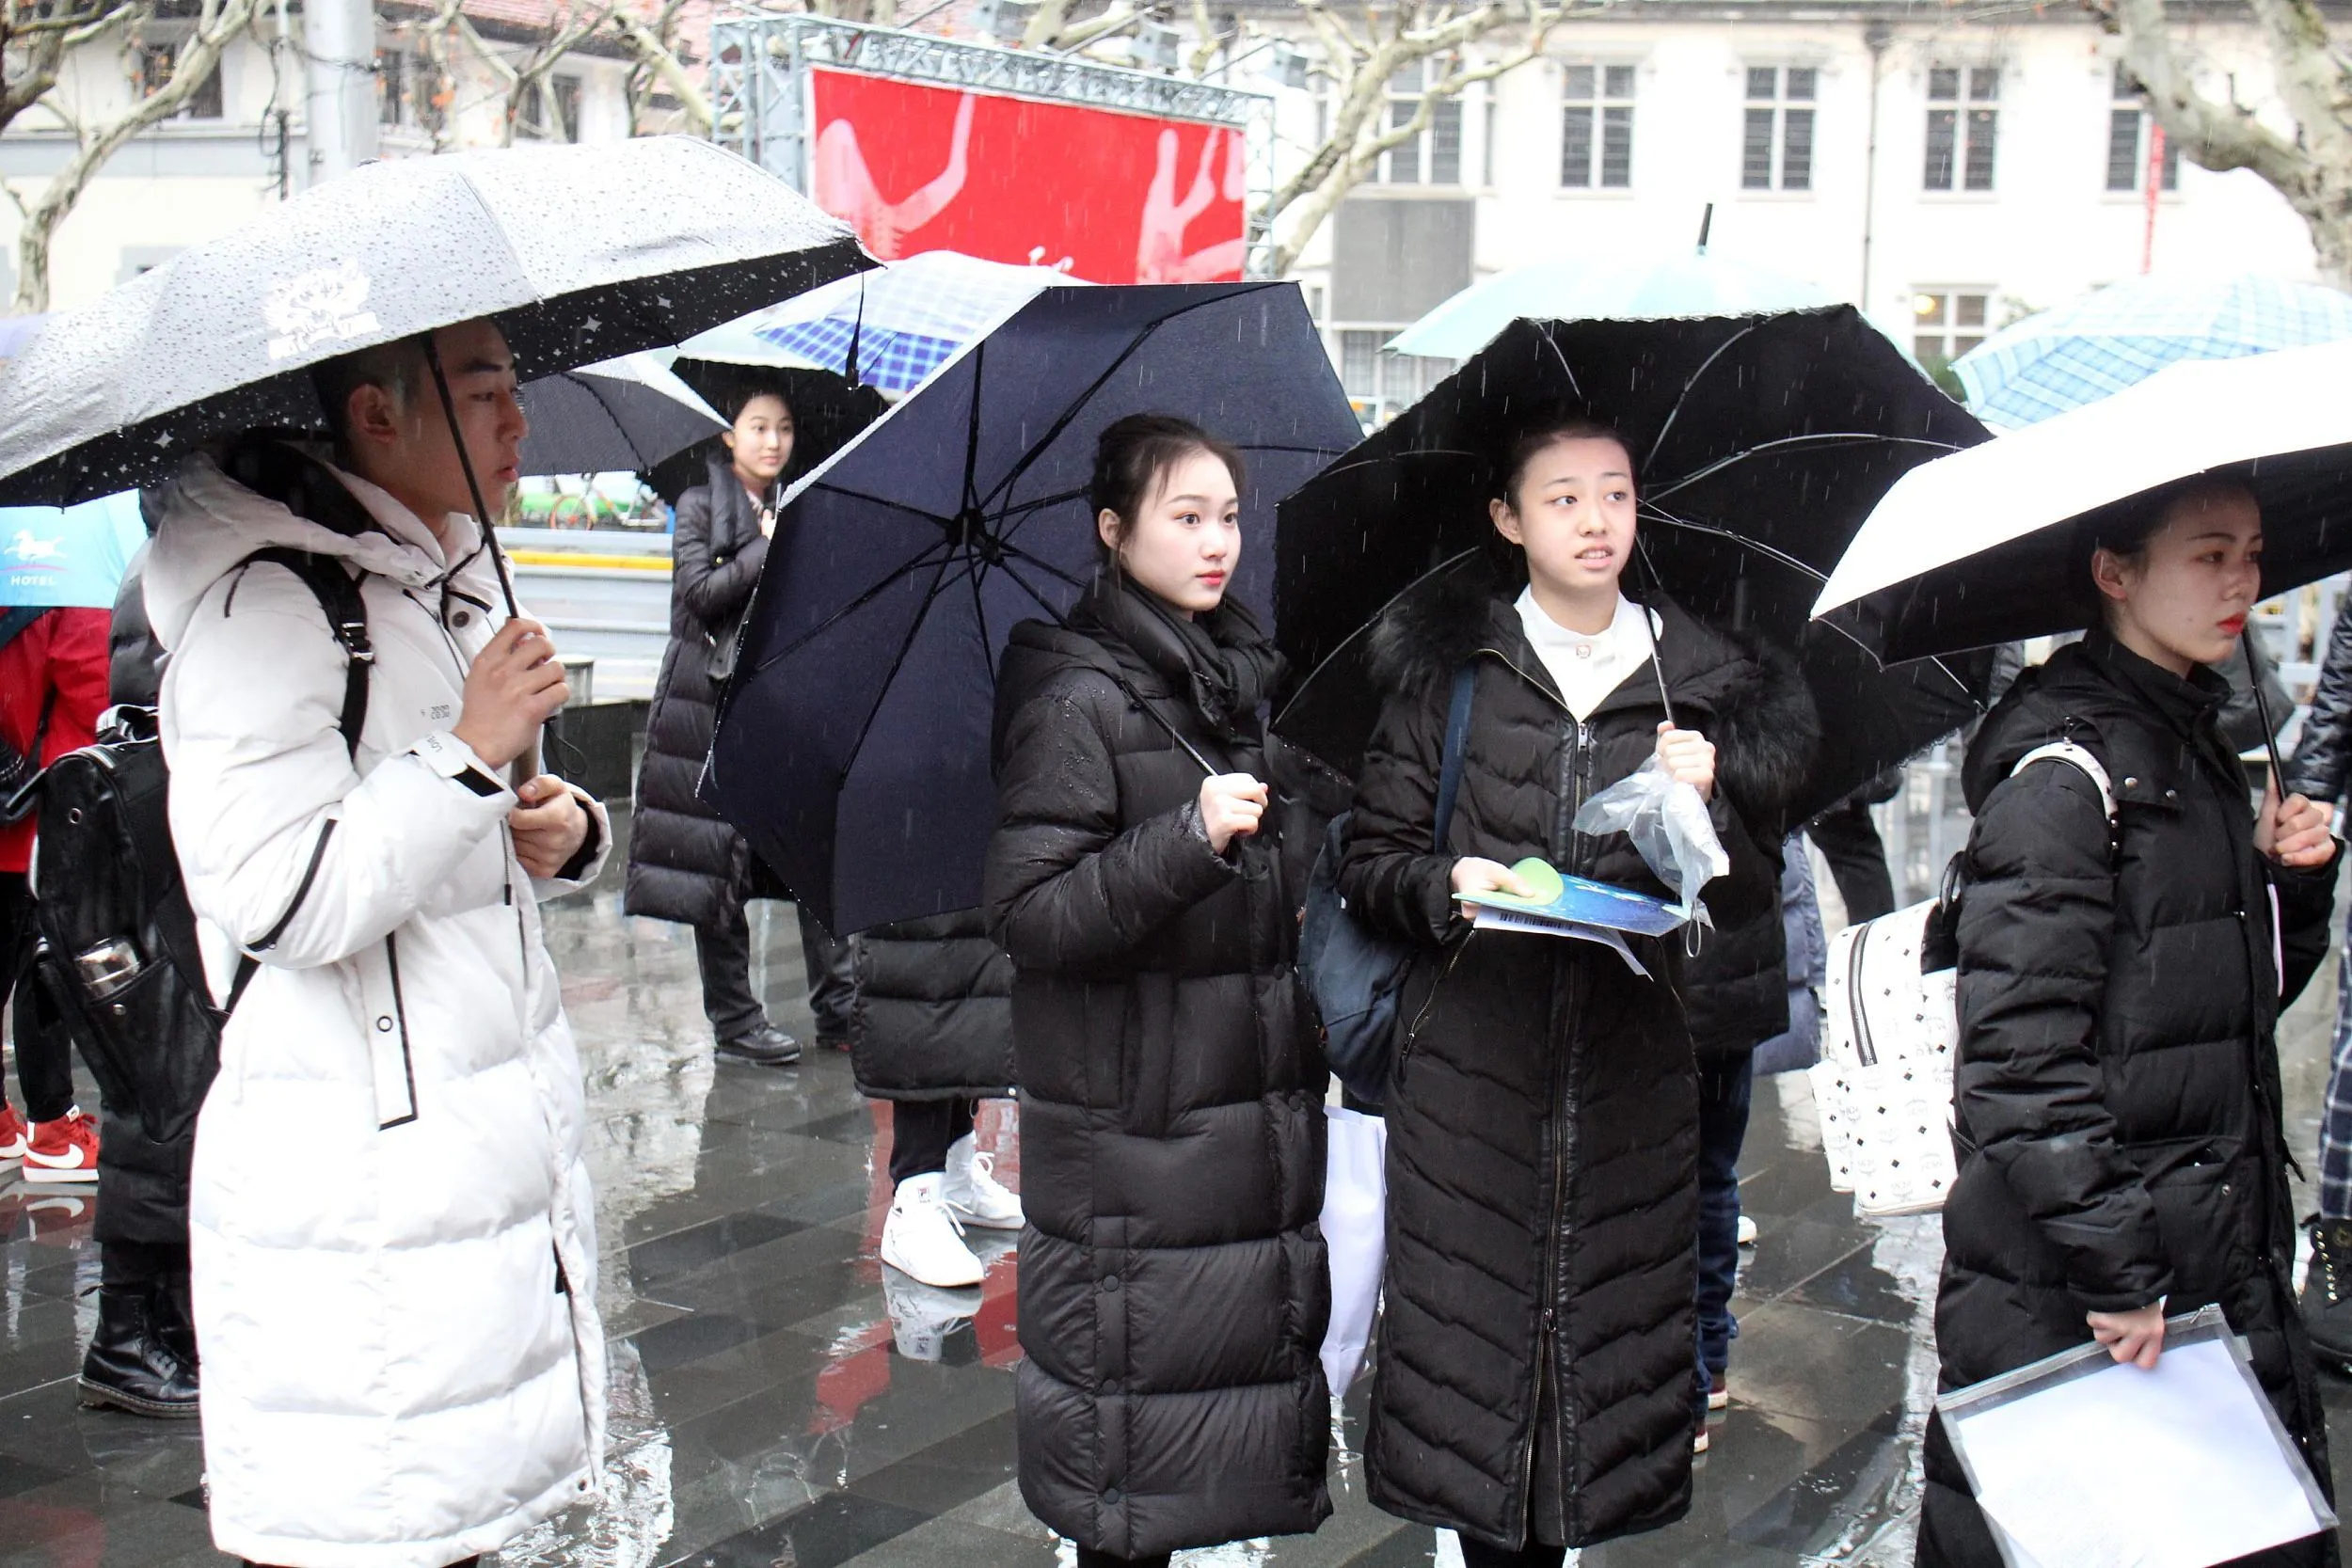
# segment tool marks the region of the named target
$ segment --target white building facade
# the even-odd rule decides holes
[[[225,231],[312,182],[313,162],[307,130],[302,8],[296,4],[286,14],[268,8],[225,50],[218,71],[183,113],[131,140],[103,166],[55,235],[50,269],[52,310],[85,304],[183,247]],[[413,155],[443,146],[493,145],[501,138],[507,87],[477,55],[451,40],[451,90],[432,91],[439,77],[415,34],[419,8],[378,7],[375,70],[353,75],[350,88],[373,103],[381,156]],[[518,135],[585,141],[618,140],[629,135],[626,61],[613,53],[576,51],[556,65],[546,98],[528,107]],[[53,94],[56,111],[100,125],[130,104],[142,86],[143,51],[172,50],[188,24],[156,22],[135,41],[114,33],[76,52]],[[20,115],[0,139],[0,179],[28,203],[74,151],[74,137],[49,105],[40,103]],[[542,36],[551,8],[540,0],[473,0],[466,12],[489,48],[520,59]],[[15,291],[17,209],[0,201],[0,312]]]
[[[1447,368],[1378,355],[1378,344],[1459,286],[1518,264],[1593,251],[1688,252],[1711,204],[1709,253],[1770,267],[1857,304],[1930,364],[1956,356],[2008,321],[2140,271],[2312,276],[2314,257],[2303,223],[2252,173],[2212,174],[2171,155],[2153,158],[2159,191],[2148,200],[2153,122],[2118,76],[2118,44],[2080,12],[2015,10],[1983,21],[1943,7],[1643,0],[1553,30],[1544,56],[1468,95],[1347,199],[1298,264],[1352,396],[1391,412]],[[2259,109],[2269,98],[2270,64],[2250,17],[2230,11],[2178,24],[2202,81]],[[1311,143],[1315,108],[1311,91],[1283,95],[1278,143]],[[1410,80],[1397,84],[1398,115],[1417,97]]]

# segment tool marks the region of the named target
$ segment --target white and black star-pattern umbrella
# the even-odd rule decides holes
[[[849,229],[755,166],[705,141],[665,136],[610,145],[504,149],[374,163],[303,194],[220,237],[188,248],[88,306],[49,318],[40,334],[0,368],[0,503],[61,505],[159,481],[192,446],[243,430],[320,428],[310,368],[343,354],[485,316],[497,319],[527,380],[670,343],[871,263]]]

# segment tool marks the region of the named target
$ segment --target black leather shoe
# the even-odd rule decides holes
[[[2352,1221],[2313,1216],[2305,1222],[2312,1234],[2313,1248],[2297,1302],[2316,1359],[2339,1371],[2352,1374]]]
[[[113,1408],[155,1418],[193,1418],[200,1413],[198,1369],[175,1353],[158,1328],[152,1299],[157,1291],[118,1291],[101,1287],[98,1326],[87,1353],[79,1379],[80,1402],[84,1406]]]
[[[751,1031],[718,1043],[715,1053],[723,1059],[761,1067],[783,1067],[796,1064],[802,1059],[803,1048],[795,1038],[771,1023],[764,1023]]]

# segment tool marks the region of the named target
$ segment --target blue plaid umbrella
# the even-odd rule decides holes
[[[853,343],[857,364],[853,379],[895,397],[912,391],[961,347],[1007,319],[1046,286],[1079,282],[1053,270],[991,262],[949,250],[919,254],[878,270],[868,285],[821,288],[723,325],[679,345],[680,356],[751,365],[794,366],[826,370],[848,376]]]
[[[2352,338],[2352,295],[2314,284],[2248,275],[2219,279],[2140,277],[2116,283],[2005,328],[1954,362],[1971,410],[1986,422],[2013,429],[2108,396],[2179,360],[2230,358]]]

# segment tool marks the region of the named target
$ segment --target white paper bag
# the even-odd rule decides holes
[[[1327,1180],[1320,1225],[1328,1254],[1332,1310],[1320,1354],[1331,1393],[1343,1395],[1359,1372],[1376,1314],[1385,1252],[1385,1122],[1381,1117],[1328,1105]]]

